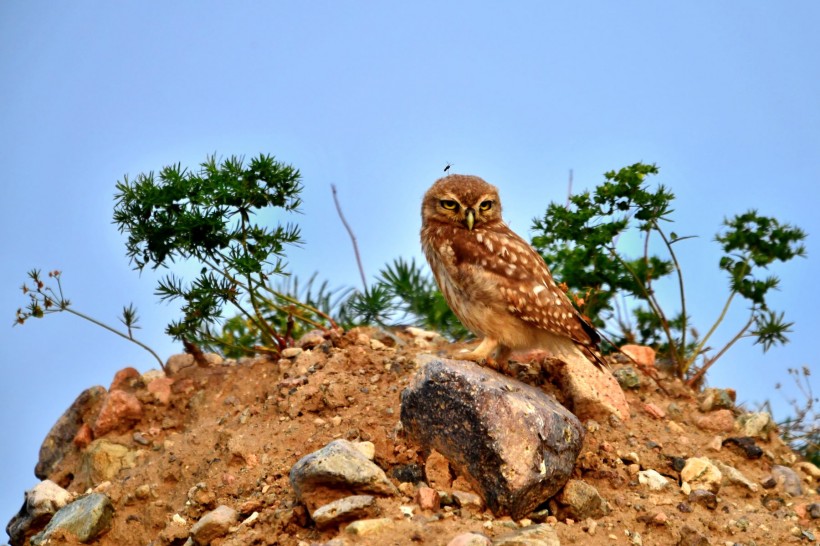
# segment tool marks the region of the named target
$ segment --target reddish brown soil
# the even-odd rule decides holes
[[[338,438],[374,442],[377,463],[389,474],[396,465],[424,464],[424,455],[402,434],[399,420],[400,394],[414,373],[417,352],[452,352],[452,345],[419,348],[410,336],[401,335],[402,346],[376,330],[355,330],[328,340],[292,360],[249,359],[207,368],[192,366],[176,374],[170,404],[145,403],[143,419],[128,433],[108,434],[106,438],[142,452],[137,467],[121,471],[111,483],[98,487],[110,496],[117,508],[112,529],[93,543],[103,545],[183,544],[185,531],[206,512],[223,503],[239,511],[241,521],[258,512],[255,522],[241,525],[214,545],[289,545],[322,543],[342,535],[347,544],[446,544],[457,534],[471,530],[494,538],[519,525],[508,518],[494,518],[491,513],[448,508],[425,514],[411,497],[378,500],[381,514],[395,523],[374,535],[353,537],[338,528],[318,531],[296,501],[287,475],[299,458]],[[678,506],[687,499],[677,485],[657,494],[638,483],[636,471],[650,468],[677,480],[670,457],[708,456],[734,467],[757,484],[768,475],[773,464],[791,465],[797,458],[776,438],[758,442],[766,454],[752,461],[733,449],[712,450],[715,434],[701,430],[693,422],[698,413],[694,394],[676,380],[660,380],[668,395],[643,374],[641,389],[627,393],[633,416],[629,422],[587,423],[588,431],[574,476],[594,486],[612,507],[610,514],[593,522],[550,521],[563,544],[608,545],[637,543],[633,533],[638,533],[643,544],[676,545],[682,526],[692,527],[715,544],[798,544],[806,541],[793,535],[795,527],[820,537],[820,520],[798,519],[803,505],[820,501],[817,494],[790,499],[780,488],[752,492],[739,485],[723,485],[715,511],[697,504],[687,513]],[[78,450],[63,461],[53,478],[77,493],[77,483],[69,483],[79,467]],[[541,375],[521,367],[521,375],[559,397],[560,393]],[[677,415],[655,418],[644,407],[649,402],[666,411],[672,401],[683,411]],[[135,431],[150,441],[147,446],[134,442]],[[175,513],[183,518],[187,526],[171,523]],[[388,347],[373,349],[370,340],[379,340]],[[660,512],[661,524],[645,522]],[[400,507],[413,507],[413,516],[405,516]],[[52,544],[74,544],[70,539],[56,539]],[[816,480],[803,486],[818,487]]]

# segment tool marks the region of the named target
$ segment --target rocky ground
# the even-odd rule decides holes
[[[477,493],[476,480],[459,474],[459,466],[439,453],[422,448],[402,425],[400,393],[414,382],[423,354],[453,354],[456,347],[423,332],[389,334],[369,329],[342,333],[310,334],[280,359],[261,358],[226,361],[212,355],[198,366],[189,354],[170,358],[171,375],[122,369],[109,388],[94,387],[81,394],[45,439],[35,473],[44,481],[27,494],[23,509],[9,524],[10,544],[182,545],[441,544],[727,545],[772,545],[814,543],[820,535],[820,470],[800,460],[779,440],[767,414],[745,414],[733,405],[734,392],[714,389],[697,394],[659,370],[613,360],[612,368],[626,392],[631,416],[627,421],[612,417],[583,422],[585,435],[568,482],[553,498],[516,519],[491,512]],[[518,378],[568,403],[539,366],[532,363],[515,367]]]

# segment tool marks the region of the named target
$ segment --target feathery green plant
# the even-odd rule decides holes
[[[622,169],[605,173],[605,181],[593,190],[571,196],[567,206],[551,202],[543,218],[534,219],[532,242],[556,275],[573,291],[581,312],[600,328],[615,320],[621,342],[636,342],[655,346],[662,355],[673,360],[679,375],[695,383],[732,346],[741,338],[752,337],[767,351],[773,345],[786,343],[792,323],[786,321],[783,314],[769,308],[766,299],[768,292],[779,287],[779,279],[771,275],[760,278],[761,272],[776,261],[783,262],[806,254],[802,242],[806,235],[802,230],[752,210],[725,220],[716,238],[725,253],[718,266],[729,275],[729,294],[721,313],[701,339],[692,326],[687,312],[683,273],[675,251],[676,245],[687,239],[664,229],[671,221],[673,193],[661,184],[652,190],[645,182],[646,176],[658,174],[657,166],[637,163]],[[725,317],[734,299],[739,295],[750,303],[748,320],[716,354],[709,354],[708,344]],[[677,282],[680,309],[672,315],[658,298],[654,285],[658,280],[672,275]],[[637,233],[642,240],[643,253],[636,257],[628,257],[618,247],[619,240],[628,232]],[[633,311],[635,327],[622,315],[616,316],[617,297],[625,297],[639,304]],[[661,242],[665,257],[650,253],[650,240],[654,237]],[[692,367],[700,356],[704,363],[694,372]]]
[[[270,287],[272,278],[285,274],[285,246],[301,243],[299,227],[290,223],[269,227],[253,222],[259,213],[292,212],[299,210],[301,186],[299,170],[263,154],[246,163],[243,158],[234,156],[220,161],[210,155],[195,172],[177,165],[163,167],[157,176],[153,172],[139,174],[134,180],[125,177],[118,184],[113,218],[120,231],[127,234],[127,254],[136,269],[166,267],[180,260],[195,264],[200,274],[189,284],[171,273],[160,281],[156,292],[161,300],[181,300],[183,318],[168,325],[167,333],[179,340],[192,341],[207,347],[221,343],[214,329],[221,323],[224,305],[230,304],[257,331],[262,345],[270,352],[277,352],[293,341],[288,332],[280,330],[269,319],[269,310],[275,310],[316,326],[333,321],[319,311]]]
[[[342,308],[340,319],[343,323],[351,325],[362,324],[377,324],[385,326],[399,322],[410,322],[424,328],[436,331],[451,339],[461,339],[469,335],[469,331],[462,325],[449,306],[433,280],[413,258],[409,261],[399,258],[381,270],[374,284],[363,292],[355,292]]]

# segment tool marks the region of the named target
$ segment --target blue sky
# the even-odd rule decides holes
[[[41,440],[58,417],[85,387],[109,384],[115,371],[130,364],[144,371],[154,366],[150,354],[65,313],[11,329],[15,310],[26,302],[19,289],[29,268],[62,269],[65,292],[78,310],[114,322],[122,306],[134,302],[143,320],[139,337],[165,357],[182,349],[162,333],[178,308],[159,303],[153,294],[157,275],[131,271],[122,238],[111,222],[115,181],[176,162],[195,167],[208,154],[270,154],[301,169],[305,190],[300,223],[306,244],[288,253],[292,271],[304,279],[315,271],[334,286],[358,286],[358,274],[348,239],[333,208],[330,185],[336,183],[346,216],[356,233],[369,277],[397,256],[421,258],[418,241],[420,198],[449,161],[456,172],[480,175],[500,188],[508,224],[524,235],[549,202],[566,200],[568,170],[573,169],[576,191],[596,185],[606,171],[641,161],[659,164],[661,181],[676,193],[676,233],[700,236],[680,247],[694,322],[704,331],[717,316],[727,293],[713,237],[724,217],[754,208],[808,231],[808,257],[776,269],[784,287],[771,302],[796,322],[791,344],[765,354],[745,340],[719,361],[709,379],[712,385],[734,387],[749,406],[770,398],[783,418],[787,407],[773,384],[791,385],[786,367],[816,366],[816,281],[819,277],[820,83],[820,6],[814,2],[578,2],[564,5],[542,2],[173,2],[61,3],[29,1],[0,3],[0,256],[0,311],[7,314],[7,327],[0,326],[0,429],[5,433],[0,459],[0,522],[5,523],[19,507],[24,490],[37,483],[32,473]],[[738,304],[717,340],[728,340],[746,317]]]

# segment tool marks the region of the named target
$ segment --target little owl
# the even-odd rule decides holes
[[[423,197],[421,239],[423,250],[441,290],[449,305],[465,327],[483,338],[479,346],[461,358],[503,367],[513,350],[540,348],[561,359],[585,358],[585,353],[597,360],[596,348],[600,338],[595,330],[575,309],[564,292],[557,285],[543,259],[532,247],[506,225],[502,218],[501,204],[497,188],[478,177],[453,174],[437,180]]]

